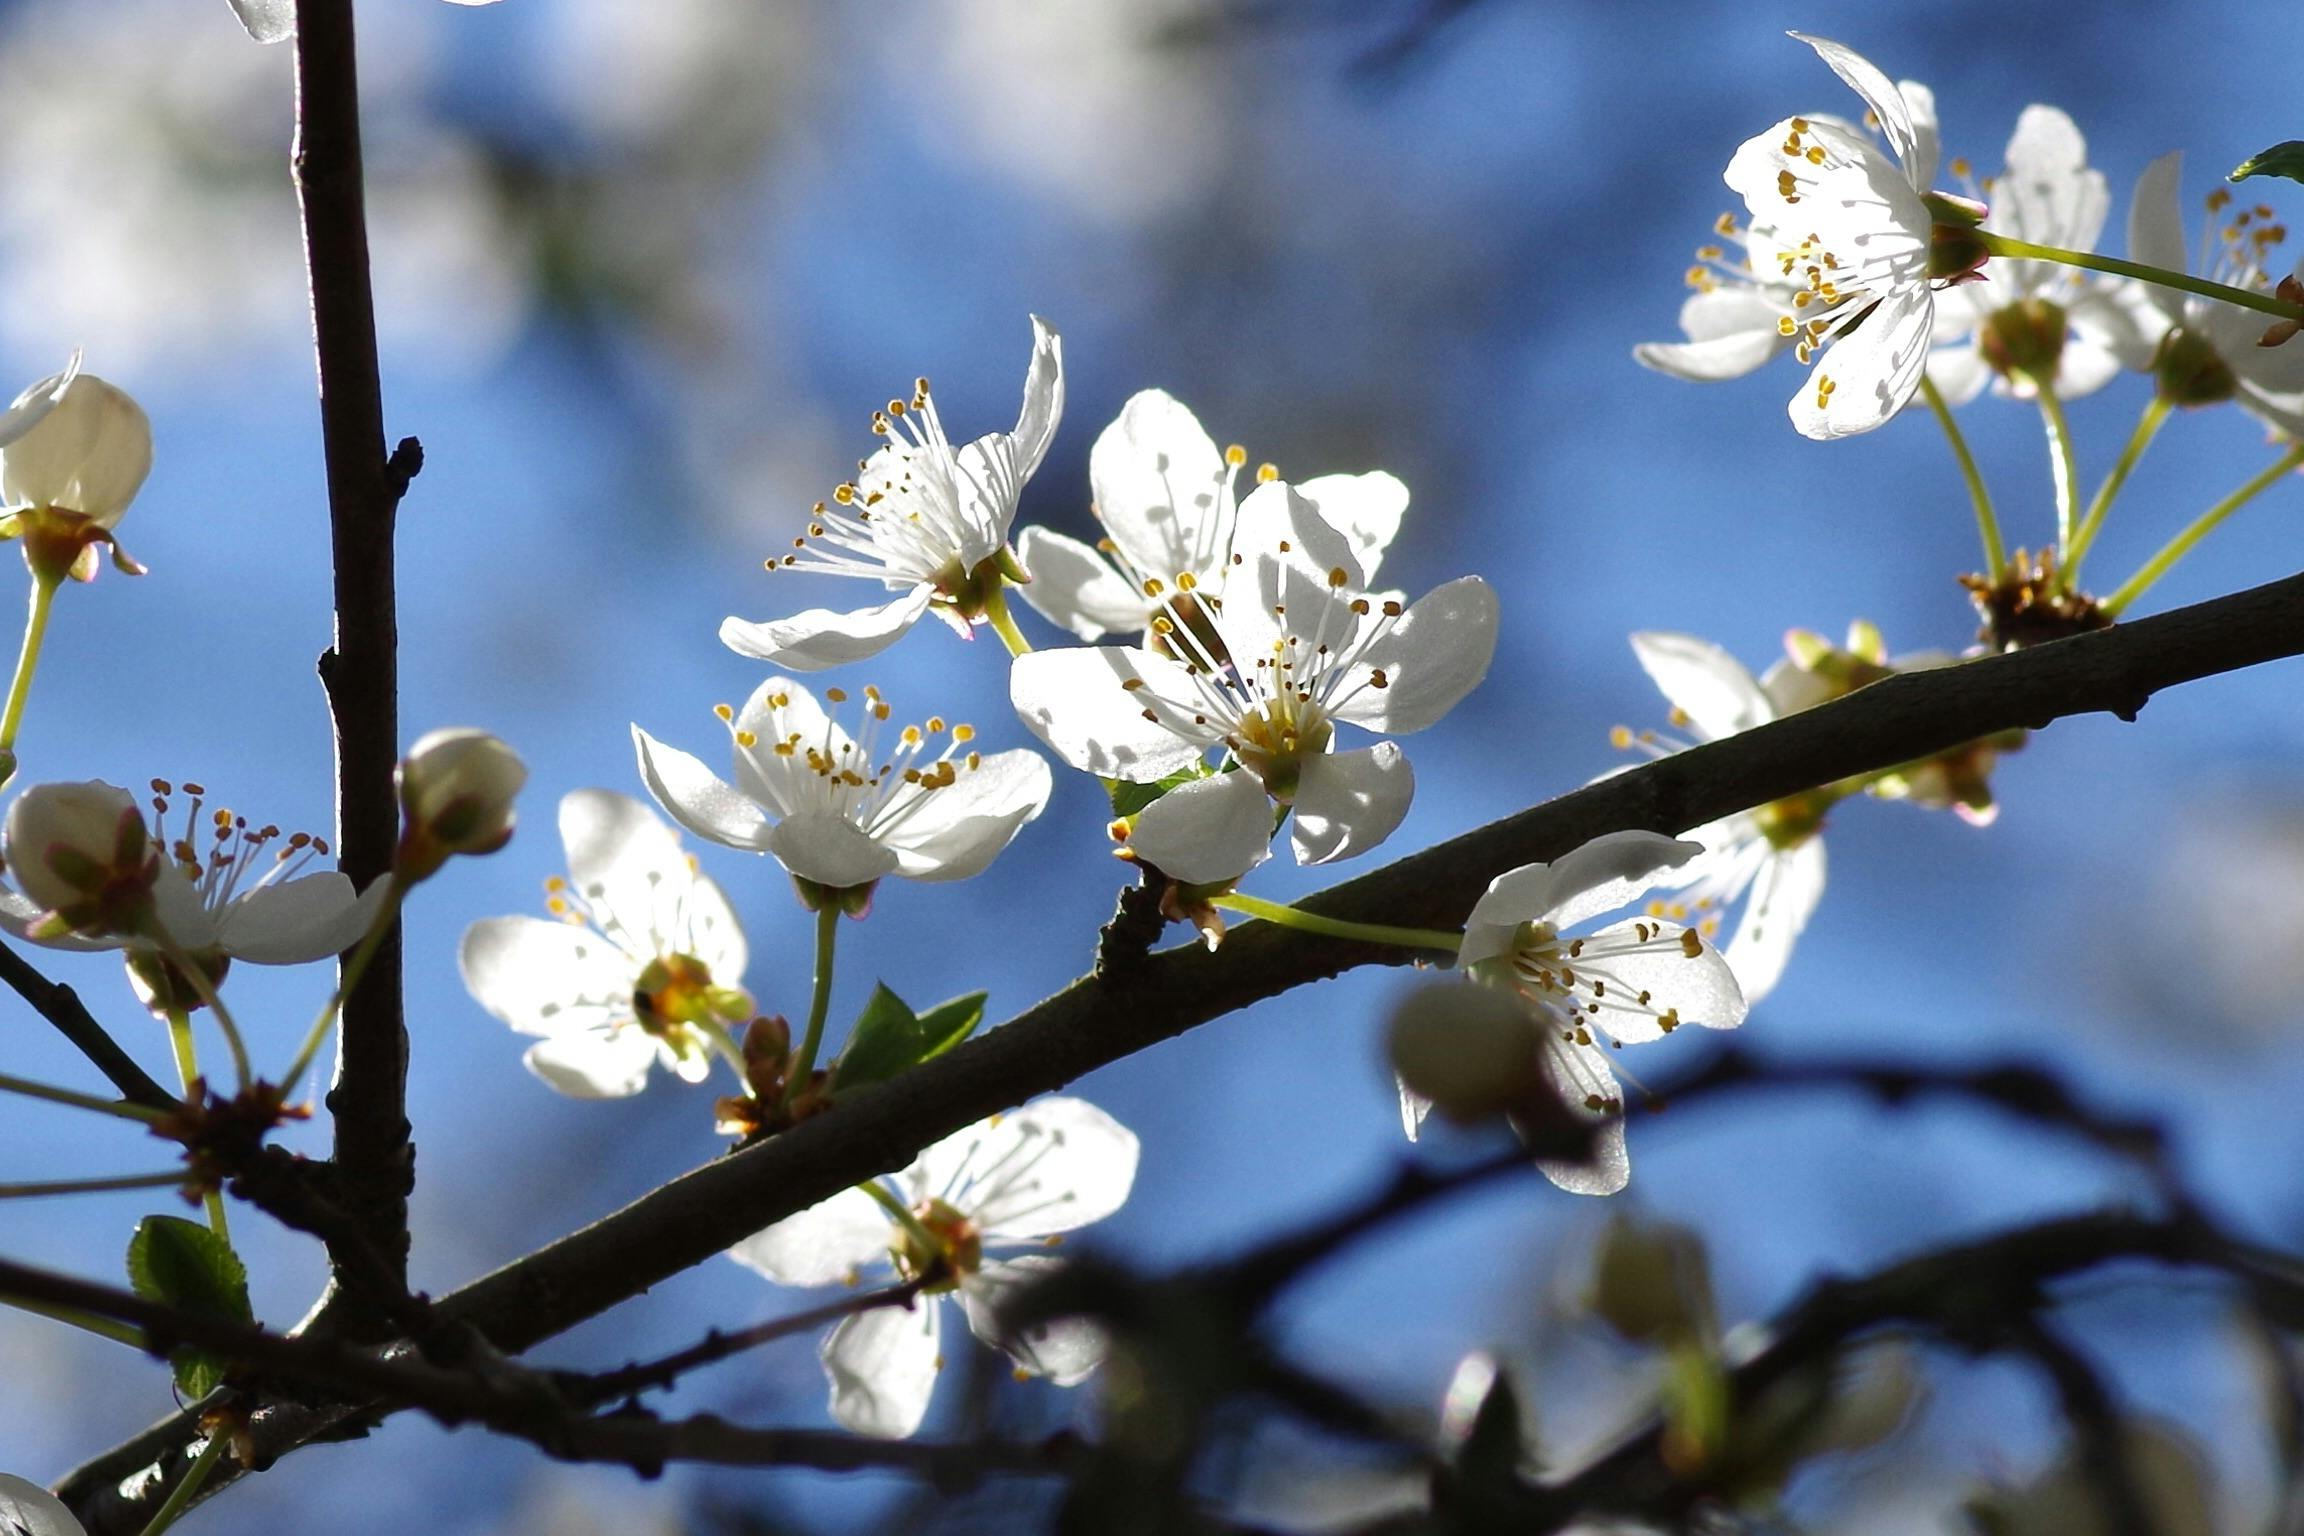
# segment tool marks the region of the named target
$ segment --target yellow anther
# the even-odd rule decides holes
[[[1256,481],[1260,484],[1273,482],[1280,478],[1280,472],[1276,464],[1270,462],[1266,462],[1258,465],[1255,474]]]
[[[836,704],[847,702],[848,695],[845,690],[835,687],[826,689],[826,697],[828,701]]]
[[[963,723],[955,727],[952,732],[953,740],[957,743],[964,744],[974,739],[976,734],[972,725]]]
[[[1692,959],[1700,957],[1704,951],[1702,938],[1694,929],[1682,931],[1680,939],[1680,947],[1685,956]]]
[[[1343,567],[1331,567],[1327,578],[1329,586],[1333,589],[1345,586],[1349,580],[1349,574]]]
[[[1612,747],[1620,751],[1629,749],[1633,742],[1633,734],[1627,726],[1619,724],[1610,729],[1609,740]]]
[[[712,705],[712,713],[725,724],[733,719],[733,712],[730,706],[723,702]]]
[[[757,745],[758,738],[755,732],[746,729],[736,731],[734,739],[738,746],[749,749]]]
[[[1223,457],[1227,466],[1236,469],[1246,464],[1247,452],[1243,445],[1233,444],[1225,448]]]

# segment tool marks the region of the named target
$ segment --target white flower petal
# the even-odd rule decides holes
[[[1748,1007],[1735,975],[1719,951],[1708,941],[1692,957],[1676,947],[1644,947],[1638,952],[1593,958],[1603,939],[1631,943],[1643,932],[1672,941],[1684,930],[1678,924],[1636,919],[1610,925],[1593,933],[1586,947],[1586,963],[1578,966],[1578,975],[1606,976],[1610,994],[1646,994],[1655,1010],[1677,1012],[1679,1023],[1721,1029],[1738,1027],[1745,1019]],[[1661,1038],[1664,1032],[1656,1021],[1640,1013],[1606,1010],[1591,1021],[1623,1044],[1636,1044]]]
[[[277,43],[293,35],[295,24],[294,0],[230,0],[231,7],[252,39],[261,44]]]
[[[1402,523],[1410,499],[1407,486],[1389,472],[1375,471],[1361,474],[1330,474],[1299,483],[1296,490],[1314,505],[1322,519],[1345,534],[1358,561],[1363,582],[1372,581]]]
[[[1145,719],[1141,693],[1158,693],[1177,698],[1191,698],[1195,687],[1183,668],[1166,658],[1131,646],[1035,651],[1015,659],[1010,672],[1011,700],[1021,720],[1065,763],[1080,770],[1135,782],[1153,782],[1198,762],[1203,747],[1157,721]],[[1128,689],[1132,679],[1149,684],[1148,688]]]
[[[636,977],[630,958],[598,935],[579,925],[523,916],[504,916],[479,920],[466,929],[457,961],[466,988],[485,1010],[522,1034],[552,1035],[599,1026],[630,1015],[632,982]]]
[[[1923,283],[1889,289],[1859,327],[1838,337],[1814,364],[1787,408],[1796,430],[1813,440],[1829,440],[1875,430],[1904,408],[1918,390],[1928,360],[1934,296]]]
[[[13,443],[24,436],[47,417],[64,398],[80,372],[82,355],[76,348],[63,371],[44,379],[23,391],[0,417],[0,448]]]
[[[608,1099],[634,1096],[644,1088],[658,1054],[654,1040],[634,1024],[553,1035],[532,1045],[522,1057],[525,1067],[547,1085],[566,1096],[583,1099]]]
[[[1916,165],[1923,146],[1908,99],[1882,71],[1853,50],[1833,40],[1795,31],[1787,34],[1809,46],[1861,98],[1880,123],[1882,134],[1899,161],[1916,168],[1911,183],[1922,186],[1933,175],[1934,127],[1931,99],[1926,149],[1928,165]]]
[[[850,735],[827,713],[808,687],[780,675],[764,679],[737,712],[732,724],[737,740],[732,753],[733,784],[742,795],[773,816],[785,816],[820,804],[818,772],[805,754],[778,752],[781,743],[813,748],[831,761],[847,763],[860,756]],[[749,747],[741,743],[746,734],[755,739]]]
[[[2132,195],[2128,223],[2128,254],[2133,261],[2179,272],[2187,271],[2188,255],[2179,198],[2182,151],[2172,151],[2152,161],[2139,176]],[[2180,320],[2184,309],[2183,293],[2154,283],[2143,286],[2148,300],[2172,322]]]
[[[1052,1096],[968,1128],[927,1148],[915,1165],[927,1195],[949,1201],[977,1224],[985,1239],[1030,1240],[1083,1227],[1117,1212],[1130,1192],[1140,1156],[1138,1138],[1101,1109],[1076,1097]]]
[[[1314,756],[1303,760],[1293,806],[1292,847],[1299,864],[1318,864],[1355,856],[1381,843],[1405,818],[1414,794],[1413,768],[1397,744],[1388,741],[1358,750]]]
[[[1149,601],[1117,573],[1109,561],[1092,547],[1036,525],[1021,529],[1017,545],[1018,557],[1033,579],[1016,590],[1027,604],[1049,621],[1091,643],[1109,633],[1136,634],[1147,628],[1152,610]]]
[[[1325,608],[1342,610],[1350,595],[1365,591],[1368,585],[1351,537],[1322,518],[1314,502],[1283,481],[1258,484],[1240,504],[1233,551],[1245,558],[1254,577],[1255,605],[1249,605],[1240,583],[1230,582],[1222,630],[1229,646],[1238,632],[1246,655],[1264,655],[1282,614],[1291,626],[1304,626]],[[1350,619],[1339,617],[1347,632],[1338,639],[1349,639]]]
[[[731,617],[722,622],[719,633],[724,645],[739,654],[798,671],[813,672],[868,659],[894,643],[928,610],[935,590],[924,582],[885,604],[846,612],[813,608],[779,621],[753,622]]]
[[[900,862],[897,853],[839,814],[829,811],[804,811],[785,818],[767,832],[766,848],[790,873],[834,890],[866,885],[896,870]]]
[[[1383,672],[1387,686],[1363,688],[1335,707],[1335,717],[1390,734],[1409,734],[1437,722],[1483,679],[1494,654],[1499,606],[1493,589],[1476,575],[1442,584],[1411,605],[1393,627],[1363,650],[1359,666]]]
[[[750,852],[767,850],[771,828],[760,808],[690,754],[658,742],[635,724],[632,728],[640,777],[653,798],[680,826],[709,841]]]
[[[1778,324],[1784,310],[1748,286],[1723,286],[1691,294],[1681,307],[1680,324],[1690,339],[1681,343],[1643,343],[1633,349],[1634,360],[1651,369],[1692,382],[1712,382],[1741,377],[1758,369],[1792,344]]]
[[[752,1236],[728,1250],[730,1257],[779,1284],[804,1287],[845,1283],[861,1269],[889,1262],[894,1227],[882,1207],[861,1189],[849,1188]]]
[[[1562,929],[1628,905],[1658,882],[1659,872],[1698,857],[1702,846],[1637,829],[1605,834],[1548,863],[1527,864],[1494,879],[1469,916],[1458,964],[1464,968],[1506,952],[1520,923],[1540,920]]]
[[[84,1536],[83,1528],[62,1502],[42,1488],[18,1476],[0,1473],[0,1530],[19,1532],[24,1536]]]
[[[627,934],[635,946],[659,953],[685,949],[685,934],[676,934],[696,877],[674,834],[647,805],[631,797],[603,789],[581,789],[562,797],[557,818],[567,858],[569,883],[608,931]]]
[[[217,945],[220,926],[217,915],[208,909],[194,884],[172,860],[163,860],[151,892],[154,920],[179,948],[189,951],[205,951]],[[150,945],[148,940],[132,941],[132,947]]]
[[[1276,820],[1272,801],[1254,774],[1244,770],[1207,777],[1178,786],[1136,815],[1128,846],[1141,858],[1170,877],[1192,885],[1235,881],[1268,858]]]
[[[1097,514],[1114,543],[1136,570],[1171,584],[1179,573],[1190,572],[1203,578],[1220,573],[1232,546],[1230,467],[1191,411],[1164,391],[1153,389],[1132,395],[1114,421],[1098,437],[1090,454],[1090,476]],[[1038,579],[1038,567],[1027,560],[1027,566]]]
[[[1042,462],[1061,418],[1065,398],[1060,336],[1048,322],[1036,315],[1032,316],[1033,344],[1018,421],[1013,433],[1017,480],[1029,479]]]
[[[2003,174],[1993,182],[1990,226],[1997,231],[2028,242],[2092,251],[2110,207],[2109,187],[2102,173],[2088,167],[2086,142],[2073,120],[2058,108],[2034,103],[2025,107],[2007,146]]]
[[[1033,751],[1017,749],[981,757],[977,768],[961,771],[953,783],[918,796],[921,806],[884,834],[884,840],[897,856],[899,873],[917,881],[946,881],[967,878],[981,872],[1013,839],[1018,829],[1042,813],[1053,786],[1047,763]]]
[[[1536,1166],[1553,1184],[1568,1193],[1601,1196],[1619,1193],[1630,1181],[1620,1093],[1605,1050],[1596,1044],[1582,1045],[1563,1039],[1556,1030],[1548,1032],[1541,1064],[1546,1077],[1573,1114],[1597,1125],[1590,1157],[1584,1162],[1539,1159]]]
[[[1026,1374],[1047,1377],[1055,1386],[1078,1386],[1101,1364],[1109,1349],[1101,1328],[1082,1318],[1064,1318],[1006,1337],[998,1313],[1018,1288],[1035,1284],[1062,1267],[1062,1261],[1049,1256],[1024,1256],[1012,1260],[988,1262],[961,1282],[959,1298],[970,1329],[979,1340],[1005,1350]]]
[[[1912,127],[1912,148],[1904,156],[1906,178],[1915,189],[1927,190],[1932,182],[1940,153],[1939,119],[1932,90],[1920,82],[1901,80],[1896,82],[1896,89],[1906,108]]]
[[[1927,379],[1935,385],[1948,406],[1957,407],[1966,404],[1980,394],[1993,379],[1993,371],[1977,347],[1971,344],[1935,347],[1930,353],[1925,372]],[[2061,393],[2064,375],[2060,368],[2059,387]]]
[[[1763,688],[1744,665],[1722,647],[1685,632],[1640,631],[1628,637],[1637,661],[1674,708],[1687,716],[1696,733],[1705,741],[1723,739],[1772,720],[1777,711]]]
[[[1406,1136],[1412,1142],[1419,1139],[1421,1126],[1432,1110],[1432,1101],[1413,1091],[1395,1077],[1403,1129]]]
[[[230,902],[219,916],[217,941],[226,954],[258,964],[289,965],[309,963],[333,956],[359,942],[388,889],[379,878],[365,899],[356,896],[351,881],[339,872],[327,871],[254,889]]]
[[[941,1300],[922,1297],[912,1308],[884,1307],[853,1315],[836,1327],[823,1346],[822,1361],[831,1386],[830,1409],[833,1419],[854,1433],[886,1439],[903,1439],[916,1432],[924,1418],[942,1362],[940,1338]]]
[[[1795,943],[1821,899],[1827,873],[1823,839],[1813,836],[1793,849],[1773,853],[1761,864],[1736,934],[1724,952],[1748,1003],[1756,1004],[1773,989],[1781,977]]]
[[[94,952],[124,948],[126,940],[115,937],[97,939],[66,933],[44,939],[30,939],[27,929],[49,914],[49,910],[12,887],[0,883],[0,930],[16,938],[55,949],[78,952]]]

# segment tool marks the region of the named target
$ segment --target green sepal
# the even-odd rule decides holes
[[[1140,783],[1118,779],[1102,779],[1116,817],[1131,817],[1137,815],[1171,790],[1205,776],[1198,767],[1188,767],[1152,783]]]
[[[982,1021],[988,993],[980,991],[957,997],[917,1014],[884,984],[878,984],[852,1029],[848,1043],[832,1072],[831,1086],[835,1094],[882,1081],[943,1053],[972,1034]]]
[[[2304,138],[2282,142],[2245,160],[2228,175],[2228,181],[2237,182],[2259,175],[2269,175],[2304,182]]]
[[[127,1276],[136,1295],[189,1315],[217,1321],[253,1324],[245,1266],[226,1240],[206,1226],[178,1217],[156,1214],[140,1221],[127,1251]],[[187,1345],[169,1353],[176,1385],[188,1402],[203,1398],[220,1384],[226,1371],[222,1358]]]

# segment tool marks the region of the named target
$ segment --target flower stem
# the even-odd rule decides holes
[[[875,1200],[886,1212],[914,1238],[921,1251],[932,1253],[938,1251],[941,1246],[913,1211],[876,1179],[854,1186]]]
[[[786,1076],[782,1098],[787,1104],[812,1073],[827,1018],[832,984],[840,909],[836,903],[828,903],[819,910],[816,940],[814,984],[810,1010],[803,1037]]]
[[[178,1519],[205,1481],[214,1465],[229,1442],[230,1437],[223,1434],[213,1434],[178,1484],[143,1529],[141,1536],[160,1536]]]
[[[170,1006],[166,1012],[171,1044],[187,1101],[195,1098],[200,1077],[194,1033],[189,1012],[181,1006]],[[205,1197],[204,1203],[210,1226],[217,1236],[229,1244],[229,1228],[221,1192],[211,1190]]]
[[[1232,910],[1304,932],[1394,946],[1455,952],[1461,948],[1461,933],[1351,922],[1308,913],[1297,908],[1236,893],[1212,898],[1212,906]]]
[[[2093,543],[2105,516],[2132,471],[2171,412],[2172,400],[2156,394],[2148,403],[2120,457],[2091,502],[2070,546],[2063,552],[2059,574],[2060,585],[2067,591],[2074,590],[2080,565]]]
[[[2068,420],[2051,378],[2044,374],[2031,374],[2030,379],[2033,384],[2048,437],[2057,516],[2057,546],[2060,556],[2068,552],[2074,540],[2079,516],[2079,477],[2075,449]]]
[[[2005,548],[1990,494],[1961,429],[1933,380],[1923,373],[1920,387],[1924,398],[1944,433],[1962,474],[1974,509],[1986,561],[1986,576],[1996,580],[2006,563]]]
[[[1033,648],[1014,622],[1005,597],[1005,586],[994,584],[983,602],[984,614],[990,626],[1006,646],[1012,657],[1029,653]]]
[[[2292,446],[2269,466],[2199,516],[2171,540],[2101,604],[2105,612],[2116,615],[2165,575],[2189,550],[2231,514],[2304,463],[2304,442]]]
[[[2151,265],[2099,254],[2035,244],[1980,229],[1972,232],[1988,251],[2003,257],[2049,261],[2130,278],[2215,299],[2283,319],[2304,319],[2304,306],[2292,304],[2267,293],[2234,286]]]
[[[0,1200],[170,1187],[184,1183],[187,1175],[181,1168],[153,1174],[103,1177],[86,1179],[12,1184],[0,1184]]]
[[[102,1098],[0,1074],[0,1092],[7,1092],[150,1124],[166,1119],[166,1112],[139,1104]]]
[[[340,1013],[345,998],[355,989],[383,940],[395,922],[408,887],[396,872],[391,878],[386,897],[341,973],[338,987],[321,1010],[280,1086],[283,1102],[293,1096],[296,1086],[323,1044]]]
[[[740,1047],[726,1026],[714,1018],[700,1026],[713,1053],[731,1067],[737,1078],[740,1092],[747,1097],[757,1097],[750,1081],[747,1064]]]
[[[186,979],[212,1014],[233,1059],[239,1087],[244,1090],[253,1083],[253,1074],[243,1039],[229,1010],[203,966],[171,940],[161,945],[163,955]],[[185,1029],[190,1029],[188,1016]]]
[[[54,597],[63,578],[61,573],[34,572],[29,613],[13,681],[4,708],[0,713],[0,752],[12,751],[17,737],[32,681],[38,665]]]
[[[76,1327],[90,1333],[139,1350],[148,1347],[144,1332],[130,1325],[71,1307],[50,1304],[21,1297],[0,1297],[0,1304],[30,1314],[44,1317]]]

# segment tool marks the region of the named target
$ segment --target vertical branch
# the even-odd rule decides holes
[[[398,757],[393,528],[402,479],[387,462],[364,203],[352,0],[296,0],[296,135],[293,157],[311,289],[334,571],[334,642],[319,664],[335,727],[338,834],[341,869],[362,888],[390,869],[398,825],[392,772]],[[396,1274],[404,1276],[407,1247],[406,1202],[413,1166],[404,1107],[407,1042],[402,1014],[399,935],[389,936],[342,1010],[338,1074],[329,1098],[341,1199]]]

